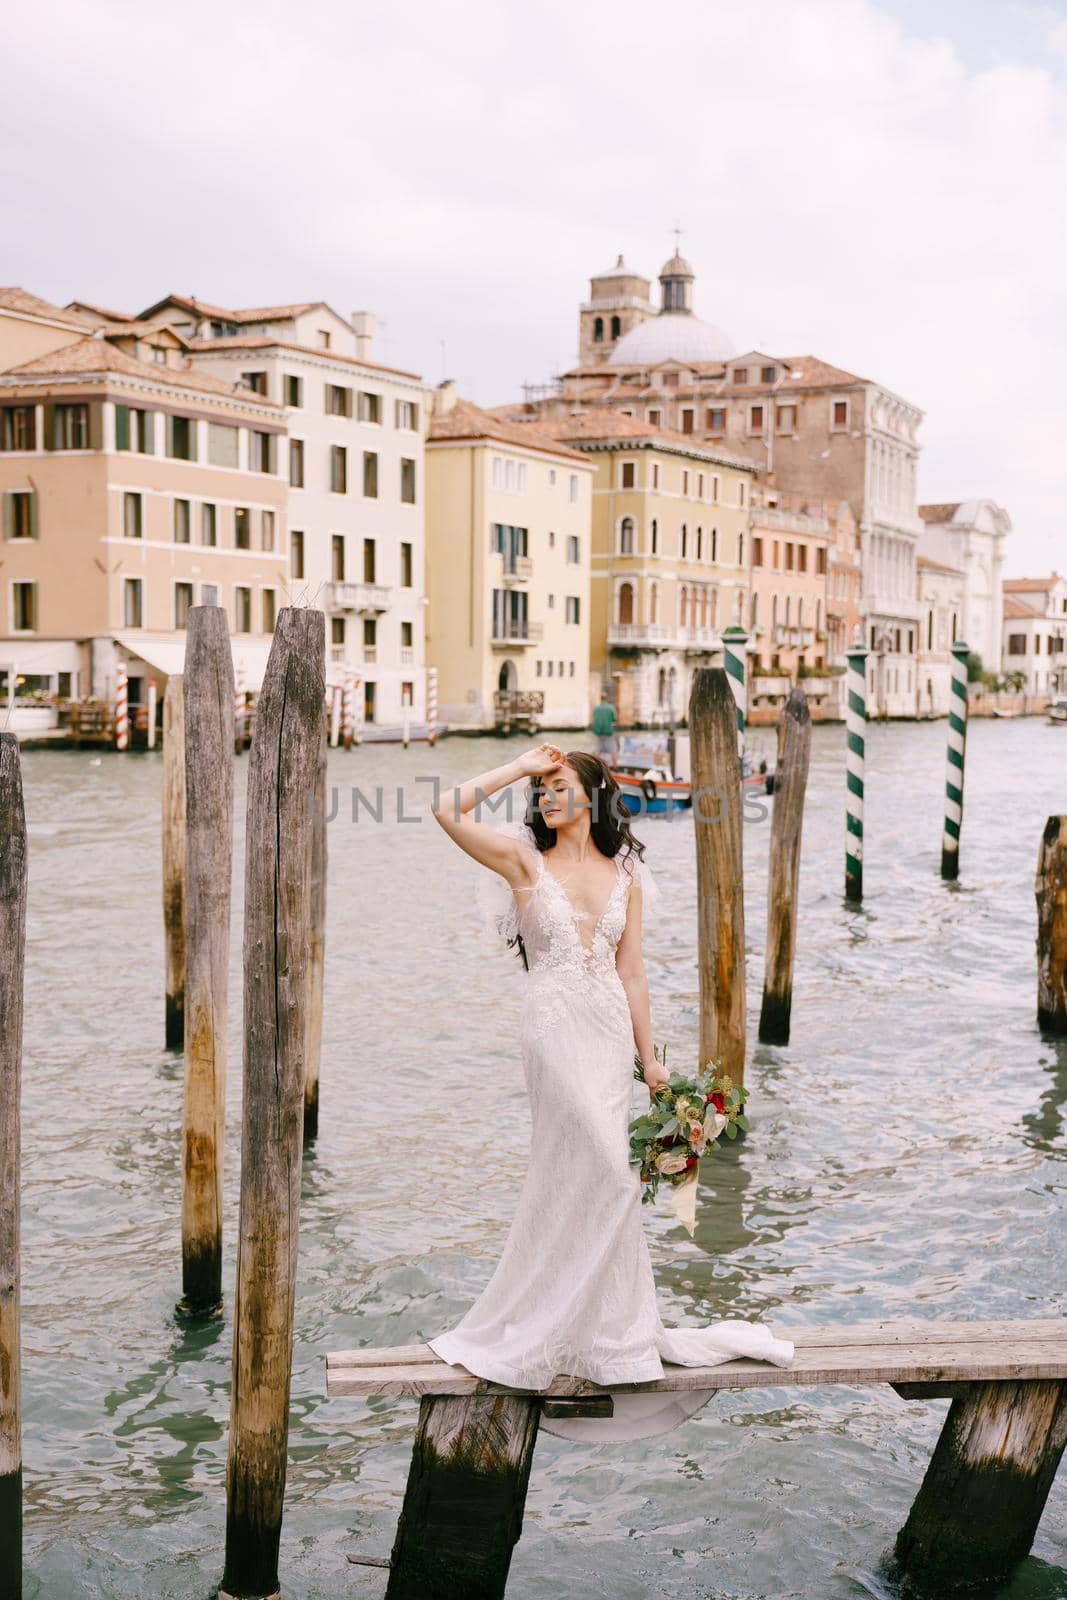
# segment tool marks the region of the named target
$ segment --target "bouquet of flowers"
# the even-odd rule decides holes
[[[696,1198],[700,1159],[721,1134],[732,1140],[750,1126],[743,1110],[748,1090],[733,1083],[728,1074],[718,1074],[719,1062],[710,1062],[693,1077],[671,1072],[668,1083],[657,1090],[647,1111],[630,1123],[630,1163],[639,1167],[643,1202],[653,1202],[662,1181],[671,1187],[673,1209],[691,1237],[695,1230]],[[634,1078],[645,1081],[640,1062],[635,1057]],[[665,1047],[661,1060],[665,1066]]]

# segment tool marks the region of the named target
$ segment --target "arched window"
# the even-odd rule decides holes
[[[632,625],[634,618],[634,588],[632,583],[626,581],[620,585],[618,592],[618,624],[625,626]]]
[[[804,622],[804,601],[803,596],[798,598],[797,617],[797,628],[803,628]]]
[[[719,625],[719,592],[717,587],[712,587],[711,592],[711,627],[716,629]]]
[[[702,526],[698,525],[696,532],[696,559],[699,563],[703,557],[703,531]]]
[[[612,341],[616,340],[620,337],[621,331],[621,321],[618,315],[613,315],[611,319],[611,337]]]
[[[652,519],[650,526],[650,554],[654,555],[658,554],[658,523],[657,519]]]
[[[594,342],[603,342],[604,334],[604,322],[602,317],[597,317],[594,322],[594,332],[593,334]]]
[[[709,625],[708,607],[709,603],[709,596],[707,586],[703,585],[700,592],[700,628],[707,629]]]
[[[666,703],[667,677],[666,669],[661,667],[658,676],[658,698],[657,702],[658,706],[663,707]]]
[[[697,626],[698,589],[694,584],[690,591],[690,597],[689,626],[695,630]]]
[[[784,625],[787,629],[790,625],[791,617],[791,595],[787,594],[785,598],[784,617]]]
[[[684,628],[687,622],[689,590],[687,585],[682,585],[679,594],[679,625]]]
[[[717,562],[718,556],[717,545],[718,541],[717,528],[713,527],[711,531],[711,549],[710,558],[713,563]]]
[[[658,621],[658,583],[652,582],[649,587],[649,620],[650,624],[656,624]]]
[[[744,565],[744,532],[738,534],[737,549],[737,563],[740,567]]]
[[[687,559],[688,534],[687,527],[684,523],[680,531],[680,558],[683,560]]]
[[[771,614],[771,623],[772,629],[778,626],[779,597],[776,593],[772,595]]]
[[[816,632],[823,632],[822,609],[822,600],[817,598],[816,605],[815,624]]]
[[[624,555],[633,555],[635,551],[635,528],[634,519],[625,516],[620,523],[619,538],[619,554]]]

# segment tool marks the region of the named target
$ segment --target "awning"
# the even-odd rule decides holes
[[[165,676],[182,673],[184,669],[185,647],[185,635],[153,636],[139,633],[115,634],[115,642],[130,654]],[[259,638],[239,637],[230,641],[236,679],[240,675],[246,692],[258,692],[262,685],[273,637]]]
[[[234,660],[235,676],[239,668],[243,674],[243,683],[245,690],[258,692],[262,685],[273,638],[250,639],[242,638],[231,638],[231,647]]]
[[[47,676],[62,672],[78,673],[82,666],[82,653],[78,643],[70,640],[9,639],[0,641],[0,671],[6,672],[10,670],[17,674]]]

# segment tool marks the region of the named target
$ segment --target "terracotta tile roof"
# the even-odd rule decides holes
[[[964,576],[963,570],[936,561],[922,555],[916,555],[916,562],[918,567]]]
[[[360,367],[364,367],[421,381],[421,374],[393,367],[371,360],[363,359],[340,352],[279,339],[263,334],[247,334],[214,339],[196,339],[188,341],[188,348],[194,352],[206,351],[286,349]]]
[[[441,442],[484,439],[498,441],[588,463],[588,459],[546,431],[541,423],[513,423],[466,400],[457,399],[451,409],[431,418],[428,436],[429,442]]]
[[[1048,591],[1055,587],[1059,582],[1063,581],[1058,573],[1053,572],[1050,576],[1038,578],[1018,578],[1004,579],[1002,586],[1004,591],[1023,592],[1029,592]]]
[[[113,322],[132,323],[138,320],[131,314],[102,307],[93,303],[75,299],[65,309],[75,312],[79,312],[104,322]]]
[[[0,375],[4,378],[63,376],[104,373],[141,378],[183,389],[205,392],[279,411],[283,409],[274,402],[254,394],[244,386],[234,386],[212,376],[186,367],[179,368],[161,363],[139,361],[120,350],[101,336],[80,339],[58,350],[6,370]]]
[[[576,410],[565,416],[539,417],[535,423],[538,428],[555,438],[567,441],[604,441],[622,439],[660,440],[674,449],[690,450],[697,457],[712,455],[716,460],[750,470],[755,470],[755,464],[743,458],[729,456],[696,435],[684,434],[608,408]],[[531,426],[516,420],[522,412],[522,407],[499,407],[494,412],[515,422],[517,426]]]
[[[744,394],[796,392],[808,389],[845,387],[869,381],[860,376],[808,354],[772,358],[786,376],[771,383],[736,385],[729,382],[729,373],[737,363],[733,361],[697,362],[671,362],[672,368],[695,373],[696,383],[681,383],[669,385],[669,393],[678,397],[697,390],[705,394],[712,386],[717,394]],[[632,386],[623,387],[620,382],[623,372],[647,371],[651,373],[668,363],[657,363],[652,367],[597,365],[573,368],[563,376],[608,379],[616,395],[636,392]],[[653,383],[647,392],[657,394],[665,392],[663,385]],[[754,369],[755,361],[746,364]]]
[[[87,330],[95,326],[95,320],[77,311],[55,305],[19,287],[0,287],[0,308],[58,321],[76,328],[81,327]]]
[[[319,308],[330,309],[324,301],[306,302],[248,308],[223,307],[198,300],[194,297],[175,294],[168,294],[140,313],[141,318],[148,317],[168,305],[172,304],[198,316],[216,320],[239,323],[290,319],[305,312]]]
[[[1023,619],[1028,618],[1035,618],[1044,620],[1043,613],[1036,610],[1011,597],[1006,595],[1003,602],[1003,614],[1005,618]]]
[[[935,524],[940,524],[950,522],[954,519],[961,503],[936,503],[918,506],[918,512],[924,522]]]

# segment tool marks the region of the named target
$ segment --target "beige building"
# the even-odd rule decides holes
[[[1067,697],[1067,578],[1054,572],[1046,577],[1005,579],[1003,583],[1004,601],[1003,629],[1004,642],[1002,673],[1022,672],[1026,678],[1025,691],[1030,695],[1055,699]]]
[[[1000,667],[1003,602],[1002,578],[1006,541],[1013,528],[1007,510],[988,498],[968,501],[919,505],[923,528],[918,552],[923,556],[963,572],[965,583],[959,621],[960,637],[979,658],[985,670],[997,673]]]
[[[181,337],[128,319],[120,325],[95,323],[78,310],[62,310],[16,289],[0,293],[0,489],[3,495],[3,615],[0,630],[0,668],[16,678],[19,692],[111,698],[119,659],[128,667],[131,703],[144,699],[147,676],[161,680],[182,666],[186,612],[194,604],[215,603],[227,609],[237,664],[250,690],[260,683],[278,608],[285,600],[289,558],[285,482],[280,473],[285,435],[285,413],[275,401],[189,367]]]
[[[537,723],[547,729],[585,728],[589,724],[590,542],[593,466],[587,457],[534,427],[516,426],[458,397],[450,382],[438,389],[426,444],[427,620],[427,659],[437,669],[441,721],[460,729],[490,729],[512,720],[523,705],[540,705]]]
[[[963,638],[961,623],[965,601],[966,584],[964,571],[920,554],[917,558],[917,593],[921,614],[920,619],[919,678],[916,693],[916,715],[920,717],[947,716],[950,709],[953,641]]]
[[[686,719],[692,675],[697,666],[721,662],[721,630],[732,623],[743,623],[747,613],[748,516],[753,472],[749,464],[620,412],[583,411],[538,422],[518,407],[507,413],[517,428],[541,426],[595,463],[593,490],[590,661],[596,684],[612,693],[622,724],[665,725]]]

